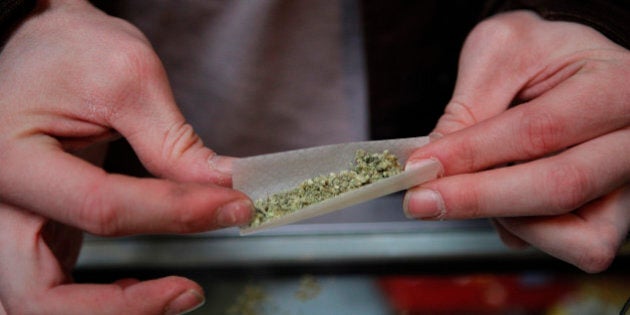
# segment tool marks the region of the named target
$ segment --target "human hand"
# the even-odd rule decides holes
[[[516,11],[493,17],[479,24],[468,37],[461,53],[458,78],[454,93],[434,131],[434,141],[416,151],[409,159],[409,164],[432,157],[442,162],[444,177],[408,191],[405,197],[405,211],[410,218],[439,219],[497,218],[494,222],[504,242],[513,247],[531,245],[589,272],[597,272],[608,268],[627,234],[630,222],[630,53],[591,28],[575,23],[546,21],[529,11]]]
[[[5,204],[0,204],[0,265],[1,271],[0,276],[0,314],[177,314],[195,307],[203,303],[203,289],[191,280],[179,277],[169,277],[141,282],[134,279],[122,279],[110,284],[73,284],[71,273],[81,246],[82,234],[80,230],[52,221],[34,213]]]
[[[231,159],[219,156],[204,146],[177,108],[164,72],[159,60],[142,34],[128,23],[105,15],[86,2],[77,0],[52,0],[26,20],[12,35],[0,55],[0,209],[0,312],[60,314],[139,314],[181,311],[202,301],[202,289],[190,280],[173,277],[143,282],[124,280],[112,285],[71,284],[70,269],[74,264],[80,243],[80,230],[107,236],[147,233],[188,233],[244,224],[250,220],[252,209],[251,201],[242,193],[228,188],[231,183]],[[76,156],[85,149],[120,135],[127,139],[147,169],[159,178],[140,179],[106,172]],[[185,294],[182,300],[175,301],[179,294]]]

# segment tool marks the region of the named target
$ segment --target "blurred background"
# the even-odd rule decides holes
[[[206,304],[192,314],[491,314],[619,314],[625,300],[630,297],[630,246],[625,246],[612,266],[601,274],[587,274],[570,265],[532,249],[516,251],[505,247],[488,223],[482,220],[421,222],[409,221],[401,213],[401,195],[392,195],[311,220],[243,237],[234,229],[184,236],[143,236],[113,239],[87,237],[75,275],[78,281],[110,282],[122,277],[146,279],[175,274],[188,277],[200,283],[206,292]]]
[[[222,155],[247,156],[341,142],[428,135],[449,99],[456,79],[458,53],[467,34],[484,14],[484,1],[361,1],[357,0],[299,1],[156,0],[152,1],[93,1],[107,12],[130,21],[145,33],[163,62],[181,110],[207,145]],[[192,314],[617,314],[630,294],[629,247],[625,246],[609,271],[592,276],[535,250],[514,251],[505,247],[486,220],[416,222],[406,219],[402,213],[402,194],[395,194],[328,215],[245,237],[239,236],[237,228],[184,236],[158,235],[117,238],[100,238],[87,235],[75,274],[78,282],[109,282],[125,277],[145,279],[174,274],[189,277],[204,286],[208,302]],[[123,138],[111,145],[104,165],[108,171],[139,176],[149,176]]]

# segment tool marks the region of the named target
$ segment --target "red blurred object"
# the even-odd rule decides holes
[[[480,274],[461,276],[390,276],[381,278],[378,283],[384,291],[394,310],[408,314],[431,312],[433,314],[460,312],[473,312],[490,314],[513,310],[530,312],[541,311],[547,309],[577,286],[571,279],[541,275],[490,275]]]

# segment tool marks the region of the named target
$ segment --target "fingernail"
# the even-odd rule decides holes
[[[441,133],[437,132],[432,132],[427,136],[429,137],[429,141],[432,142],[438,140],[444,136]]]
[[[218,209],[217,218],[217,223],[220,227],[224,227],[241,226],[246,224],[250,222],[254,209],[253,205],[250,200],[244,199],[240,199],[242,200],[233,201],[223,206]]]
[[[218,155],[214,154],[216,155],[212,155],[208,160],[208,164],[209,163],[211,168],[216,171],[225,174],[232,174],[232,168],[233,158]]]
[[[166,308],[164,314],[167,315],[179,315],[189,313],[201,307],[205,302],[205,298],[201,294],[196,291],[191,289],[181,294],[170,302]]]
[[[440,177],[443,176],[444,170],[442,165],[440,161],[436,158],[431,157],[433,158],[423,159],[418,159],[408,160],[405,165],[405,170],[411,170],[422,167],[426,167],[429,163],[434,164],[436,168],[437,166],[436,173],[436,177]]]
[[[406,216],[410,219],[437,220],[442,219],[446,212],[443,199],[438,192],[430,189],[422,188],[417,188],[408,191],[405,196],[403,203],[403,209]]]

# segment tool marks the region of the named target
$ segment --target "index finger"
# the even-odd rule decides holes
[[[57,146],[54,140],[45,136],[37,136],[41,138],[21,142],[3,153],[3,161],[11,168],[4,168],[0,177],[0,190],[3,201],[34,211],[44,216],[98,235],[121,235],[141,233],[176,233],[197,232],[230,226],[242,225],[249,222],[253,207],[248,197],[238,191],[210,184],[192,183],[181,183],[163,179],[137,178],[109,173],[65,152]]]

